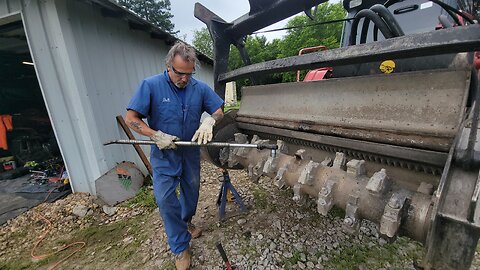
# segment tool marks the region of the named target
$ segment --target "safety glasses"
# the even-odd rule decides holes
[[[173,66],[173,64],[171,67],[173,72],[177,75],[181,77],[185,76],[187,77],[191,77],[194,73],[195,75],[195,72],[187,73],[177,71]]]

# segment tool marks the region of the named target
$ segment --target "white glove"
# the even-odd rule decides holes
[[[215,123],[215,119],[210,116],[206,118],[205,118],[200,126],[193,136],[192,141],[196,141],[198,138],[198,143],[201,144],[205,144],[212,140],[213,136],[213,127]]]
[[[179,138],[175,136],[164,133],[160,130],[150,137],[156,144],[159,149],[176,149],[176,144],[173,142],[180,139]]]

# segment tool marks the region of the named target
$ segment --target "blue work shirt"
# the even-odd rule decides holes
[[[185,88],[179,89],[175,86],[168,75],[167,70],[163,74],[159,74],[145,79],[141,82],[136,92],[130,101],[127,110],[133,110],[139,113],[144,117],[147,117],[148,125],[154,130],[159,130],[165,133],[176,136],[182,141],[190,141],[200,124],[200,119],[203,112],[212,114],[223,105],[223,100],[206,84],[192,77]],[[160,150],[154,144],[151,149],[151,162],[153,167],[159,170],[165,175],[182,177],[182,163],[185,162],[199,163],[200,157],[200,152],[198,147],[179,147],[175,150],[170,149]],[[183,105],[178,91],[184,91],[184,100]]]

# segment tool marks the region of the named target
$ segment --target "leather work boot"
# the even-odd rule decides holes
[[[202,230],[201,228],[197,228],[196,226],[189,222],[187,223],[188,227],[188,231],[191,235],[193,239],[200,237],[202,234]]]
[[[176,256],[175,257],[175,265],[177,270],[186,270],[190,269],[190,265],[191,259],[189,248],[188,248]]]

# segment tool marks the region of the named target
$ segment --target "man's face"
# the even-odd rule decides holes
[[[178,88],[185,88],[190,78],[194,72],[195,71],[195,67],[193,62],[189,62],[185,61],[178,55],[177,54],[174,58],[170,67],[168,67],[168,73],[171,80]]]

